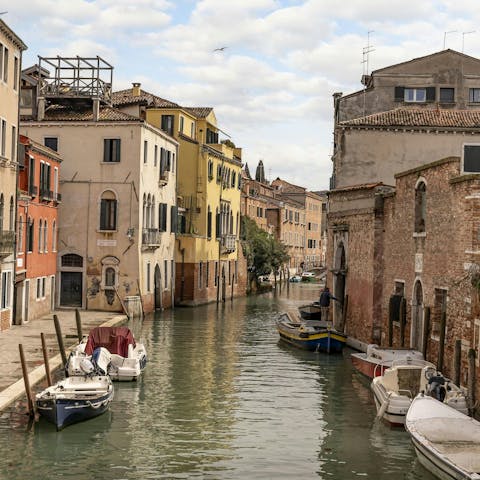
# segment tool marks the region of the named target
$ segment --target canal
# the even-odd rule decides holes
[[[375,418],[375,409],[368,382],[352,370],[348,351],[337,355],[301,351],[279,342],[274,322],[277,313],[317,298],[319,287],[313,284],[292,284],[289,290],[236,300],[219,306],[214,305],[163,312],[131,325],[138,339],[145,343],[149,354],[149,362],[140,382],[116,384],[115,398],[109,413],[89,421],[71,426],[57,433],[53,426],[43,421],[29,425],[24,416],[13,411],[5,412],[0,418],[0,479],[53,479],[62,478],[114,480],[177,479],[261,479],[334,478],[342,480],[363,477],[379,480],[389,479],[434,480],[432,476],[419,465],[406,431],[389,429]]]

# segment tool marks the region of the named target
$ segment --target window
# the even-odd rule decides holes
[[[472,103],[480,103],[480,88],[470,88],[469,91],[469,102]]]
[[[231,186],[232,188],[235,187],[236,183],[236,172],[232,171],[231,182]]]
[[[23,217],[21,216],[19,217],[18,226],[18,233],[17,248],[17,252],[21,254],[23,247],[23,240],[24,230]]]
[[[42,247],[43,235],[43,223],[42,219],[39,220],[38,231],[38,251],[41,252],[43,251]]]
[[[35,197],[38,192],[36,188],[35,181],[35,159],[33,156],[29,156],[29,169],[28,174],[29,194]]]
[[[5,46],[4,50],[3,67],[4,67],[3,74],[3,79],[6,84],[8,80],[8,68],[9,52],[7,48]]]
[[[453,88],[440,88],[440,103],[454,103],[455,99],[454,100],[454,95],[455,89]]]
[[[219,136],[218,133],[213,131],[208,128],[207,127],[206,136],[206,143],[209,144],[218,144],[218,140]]]
[[[37,278],[37,287],[36,298],[39,299],[45,298],[46,294],[46,277],[41,277]]]
[[[155,145],[154,148],[154,165],[156,168],[158,161],[158,145]]]
[[[33,252],[34,236],[34,220],[30,218],[28,219],[27,234],[27,240],[26,238],[27,246],[27,252]]]
[[[210,160],[208,162],[208,178],[210,182],[213,178],[213,162],[214,161]]]
[[[425,88],[405,88],[404,95],[404,101],[407,102],[425,102],[426,100],[426,92]]]
[[[44,140],[44,145],[49,148],[57,152],[58,152],[58,137],[45,137]]]
[[[120,139],[104,139],[104,156],[103,161],[106,163],[116,163],[120,162],[120,148],[121,144]]]
[[[480,145],[464,145],[463,156],[463,172],[468,173],[480,173]]]
[[[143,160],[145,165],[148,161],[148,142],[146,139],[144,142],[144,160]]]
[[[48,253],[48,223],[46,219],[44,220],[43,233],[43,249],[44,253]]]
[[[415,227],[414,231],[417,233],[425,232],[426,210],[426,186],[424,182],[420,182],[417,186],[415,192]]]
[[[170,135],[173,136],[174,115],[162,115],[161,120],[161,129],[166,132]]]
[[[178,222],[178,207],[174,205],[172,205],[170,209],[171,223],[170,227],[170,231],[171,233],[175,233],[177,232]]]
[[[6,137],[7,127],[6,120],[1,119],[0,130],[0,155],[3,157],[7,156],[6,155]]]
[[[61,261],[61,266],[64,267],[74,267],[79,268],[83,267],[83,257],[80,256],[75,254],[66,254],[62,256]]]
[[[150,292],[151,290],[151,282],[150,278],[151,272],[150,273],[151,268],[150,263],[147,263],[146,266],[146,278],[147,288],[147,292]]]
[[[2,80],[2,76],[4,60],[4,48],[3,44],[0,43],[0,81]]]
[[[107,267],[105,270],[105,288],[111,288],[115,287],[115,269],[112,267]]]
[[[179,118],[179,133],[183,133],[184,127],[184,117],[180,115]]]
[[[18,141],[16,127],[12,125],[12,130],[11,149],[11,161],[16,163],[17,159],[17,143]]]
[[[1,278],[1,299],[0,308],[5,309],[10,307],[10,303],[12,275],[12,271],[3,271]]]
[[[158,223],[160,232],[166,232],[167,230],[167,204],[163,203],[159,203],[159,221]]]
[[[15,56],[14,59],[14,80],[13,78],[14,83],[13,86],[14,90],[18,90],[19,78],[19,61],[18,57]]]
[[[54,196],[54,200],[57,201],[58,199],[58,186],[59,178],[58,171],[58,167],[54,167],[54,183],[53,188],[54,188],[53,192]]]
[[[15,219],[15,208],[13,196],[11,196],[10,199],[9,219],[9,229],[10,231],[14,231],[15,229],[15,223],[14,225]]]
[[[112,191],[107,191],[102,194],[100,209],[100,230],[105,230],[107,231],[116,230],[117,220],[117,201],[115,195]]]
[[[190,135],[192,139],[194,138],[195,134],[195,124],[196,123],[192,122],[190,127],[191,127]]]
[[[52,227],[52,251],[55,252],[57,248],[57,233],[56,222],[54,219]]]
[[[207,237],[210,238],[211,238],[212,234],[212,214],[210,206],[208,206],[207,219]]]

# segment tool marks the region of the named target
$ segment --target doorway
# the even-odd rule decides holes
[[[161,272],[160,268],[158,264],[156,264],[154,272],[154,297],[155,309],[162,309],[163,307],[162,296],[162,283]]]
[[[333,287],[333,294],[338,300],[337,302],[333,302],[333,319],[336,328],[343,332],[345,327],[344,322],[344,318],[343,307],[345,303],[346,267],[346,258],[344,244],[340,242],[335,253],[335,273],[333,279],[334,284]]]
[[[77,307],[82,307],[82,272],[61,272],[60,306]]]

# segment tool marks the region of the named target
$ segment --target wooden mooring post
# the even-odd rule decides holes
[[[405,339],[406,314],[406,299],[402,297],[400,304],[400,310],[399,314],[400,318],[399,317],[400,323],[400,343],[401,347],[404,347]]]
[[[49,361],[45,338],[43,331],[41,334],[42,349],[47,381],[47,385],[50,386],[52,385],[51,373],[50,372]]]
[[[469,413],[472,417],[475,413],[476,395],[475,393],[476,389],[476,367],[475,362],[476,354],[475,349],[469,349],[468,354],[468,389],[469,409]]]
[[[454,383],[459,386],[460,385],[461,371],[461,341],[462,340],[458,339],[455,341],[454,360]]]
[[[63,339],[61,329],[60,323],[57,315],[54,314],[53,316],[55,327],[60,353],[62,357],[62,362],[64,367],[66,366],[67,362]]]
[[[80,313],[78,309],[75,309],[75,314],[76,322],[77,332],[79,343],[81,343],[83,338],[82,325],[81,320]]]
[[[27,398],[27,405],[28,413],[30,417],[34,417],[35,413],[34,410],[33,399],[29,381],[23,346],[22,344],[19,344],[19,350],[23,376],[24,380],[25,390]]]
[[[423,331],[422,344],[422,353],[424,358],[426,359],[427,357],[428,341],[428,337],[430,329],[431,308],[427,306],[426,308],[425,306],[424,317]]]

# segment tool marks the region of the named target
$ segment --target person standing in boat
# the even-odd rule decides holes
[[[338,301],[338,299],[332,295],[332,294],[329,289],[329,287],[325,286],[320,295],[319,302],[321,309],[321,320],[328,322],[329,322],[329,317],[330,301],[333,300]]]

